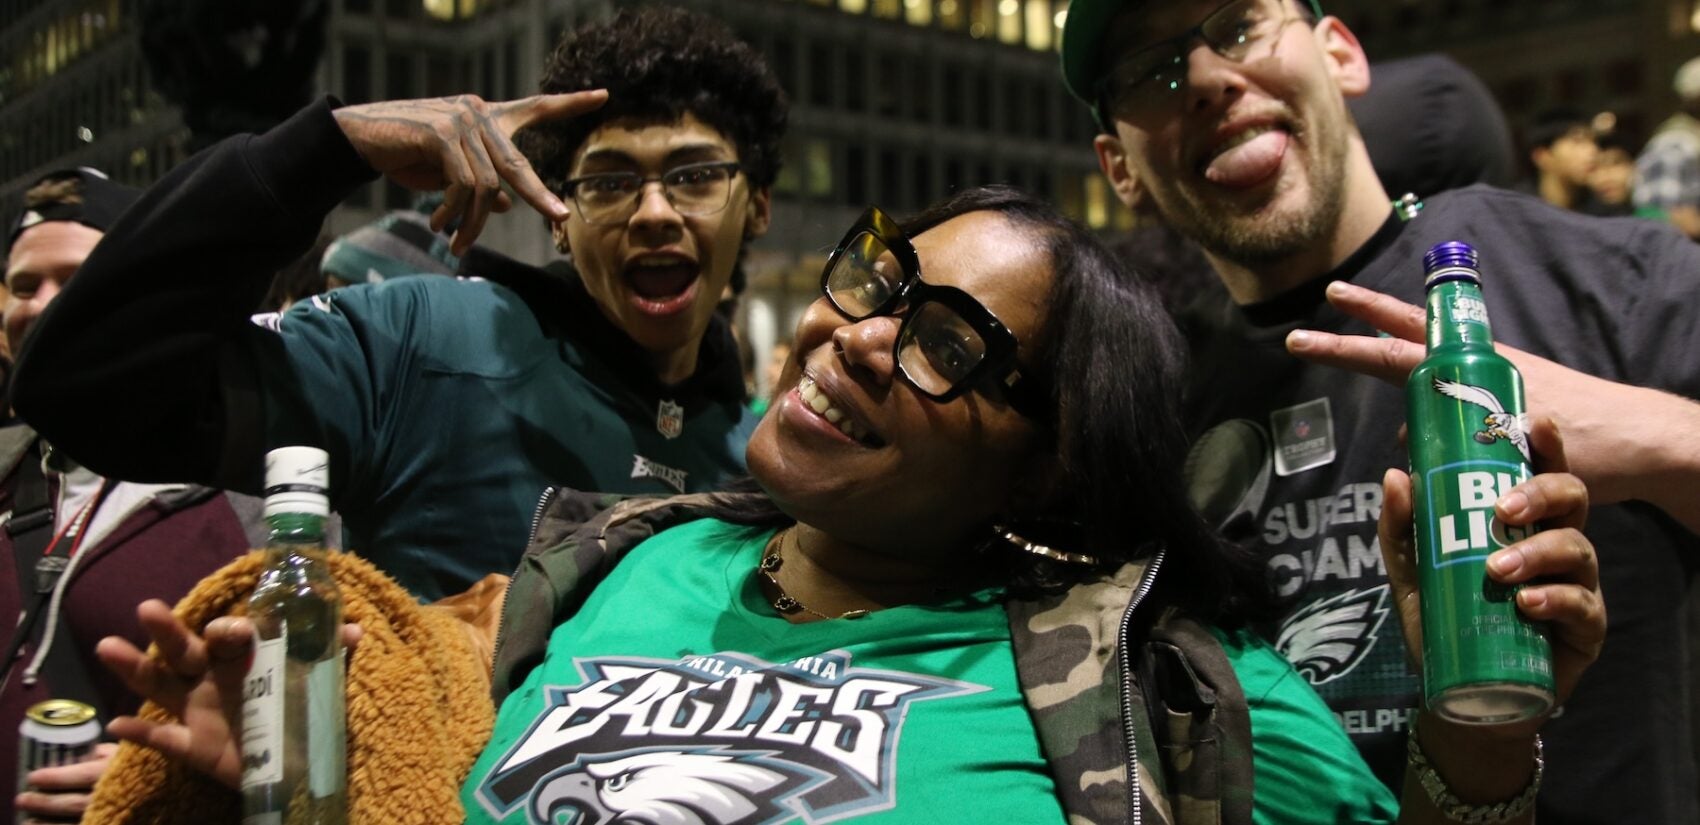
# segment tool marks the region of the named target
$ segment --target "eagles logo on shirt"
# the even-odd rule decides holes
[[[1347,674],[1362,661],[1377,641],[1377,632],[1387,616],[1389,585],[1384,584],[1367,590],[1350,590],[1305,606],[1284,622],[1276,639],[1276,647],[1312,685],[1321,685]]]
[[[577,688],[545,688],[546,703],[535,722],[480,783],[476,797],[495,818],[506,818],[523,808],[529,823],[665,822],[751,825],[800,819],[813,825],[894,806],[897,745],[910,702],[965,695],[989,690],[983,686],[904,673],[852,667],[848,652],[835,651],[776,664],[730,653],[691,657],[675,662],[646,659],[600,659],[576,661],[583,680]]]

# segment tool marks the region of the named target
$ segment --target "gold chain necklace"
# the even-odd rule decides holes
[[[778,595],[771,602],[774,609],[783,614],[790,614],[800,612],[825,620],[840,619],[858,619],[870,614],[867,609],[855,609],[844,612],[836,616],[828,615],[812,609],[787,593],[778,580],[776,575],[783,563],[782,554],[783,545],[791,533],[792,528],[787,528],[778,534],[765,550],[756,570],[768,583]]]

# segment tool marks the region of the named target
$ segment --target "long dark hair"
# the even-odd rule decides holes
[[[1009,525],[1030,538],[1098,558],[1095,567],[1058,564],[1024,553],[1009,551],[1006,581],[1014,592],[1053,591],[1113,571],[1159,545],[1168,548],[1162,586],[1169,601],[1226,627],[1266,614],[1272,599],[1262,564],[1253,554],[1224,542],[1190,506],[1181,476],[1187,447],[1179,413],[1185,357],[1181,339],[1158,294],[1090,232],[1038,198],[1009,186],[986,186],[961,191],[904,222],[904,232],[912,237],[968,212],[993,211],[1040,241],[1053,273],[1042,337],[1025,357],[1028,371],[1042,371],[1053,402],[1050,428],[1062,470],[1056,491],[1039,510],[1037,523]],[[771,525],[788,521],[770,502],[745,501],[715,514],[738,523]],[[744,491],[759,489],[746,480],[735,487]]]

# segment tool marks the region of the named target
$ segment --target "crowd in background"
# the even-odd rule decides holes
[[[1688,594],[1700,548],[1700,487],[1688,465],[1700,372],[1691,316],[1700,276],[1700,57],[1674,78],[1682,108],[1637,147],[1590,114],[1554,108],[1513,134],[1485,88],[1455,61],[1434,54],[1371,66],[1344,25],[1305,0],[1171,1],[1147,20],[1112,1],[1076,0],[1063,40],[1064,81],[1100,123],[1093,148],[1115,192],[1142,220],[1135,232],[1095,239],[1036,198],[999,187],[969,189],[904,222],[871,208],[835,248],[795,339],[756,354],[735,332],[744,250],[768,230],[787,98],[758,55],[703,14],[651,8],[571,31],[551,58],[538,98],[313,104],[264,135],[217,144],[143,194],[83,168],[48,175],[7,222],[7,426],[0,430],[10,564],[0,564],[0,615],[20,615],[0,689],[0,733],[11,735],[26,706],[51,695],[88,701],[129,742],[149,741],[165,723],[134,720],[137,707],[212,678],[172,653],[246,644],[226,627],[142,626],[136,603],[177,599],[263,538],[258,461],[266,448],[306,442],[329,450],[342,543],[425,603],[457,594],[594,525],[602,549],[517,583],[500,610],[518,626],[491,663],[490,745],[456,777],[471,821],[536,821],[604,805],[550,772],[603,770],[583,756],[514,768],[568,684],[625,656],[746,653],[752,669],[833,654],[908,669],[918,697],[997,696],[959,717],[892,697],[932,737],[979,735],[1009,761],[905,750],[903,781],[924,804],[1074,821],[1116,821],[1129,805],[1187,821],[1510,821],[1697,822],[1695,621]],[[1421,251],[1456,234],[1480,241],[1496,333],[1526,371],[1545,468],[1507,519],[1549,523],[1504,576],[1551,595],[1518,603],[1557,629],[1564,714],[1495,738],[1422,715],[1397,618],[1409,518],[1397,384],[1421,354]],[[106,743],[87,764],[30,775],[19,812],[124,822],[138,807],[97,781],[149,784]],[[897,805],[892,777],[841,784],[743,768],[743,781],[808,806],[880,813]],[[336,239],[319,234],[328,210],[378,175],[435,194]],[[561,259],[535,268],[473,243],[487,220],[549,218]],[[1292,467],[1289,426],[1327,430],[1328,457]],[[1166,559],[1158,617],[1113,637]],[[678,497],[663,509],[619,508],[555,489]],[[1306,634],[1357,633],[1347,654],[1293,642]],[[750,563],[733,585],[691,548]],[[228,764],[190,758],[215,790],[235,781]],[[1117,674],[1152,707],[1115,707]],[[1669,438],[1665,463],[1625,444]],[[1122,720],[1133,742],[1161,746],[1136,758],[1116,741]],[[1361,610],[1360,622],[1317,627],[1328,611]],[[778,641],[785,626],[813,629],[806,647]],[[761,804],[718,822],[776,816]],[[0,777],[17,750],[0,734]],[[1107,660],[1118,644],[1150,659]],[[630,752],[678,744],[631,739]]]

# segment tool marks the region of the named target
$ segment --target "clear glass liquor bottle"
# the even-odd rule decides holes
[[[242,737],[244,825],[340,825],[347,820],[344,656],[341,635],[343,608],[340,592],[329,570],[324,541],[328,480],[326,453],[314,448],[292,447],[270,451],[267,456],[266,517],[271,530],[264,568],[247,608],[256,630],[255,653],[244,688]]]

